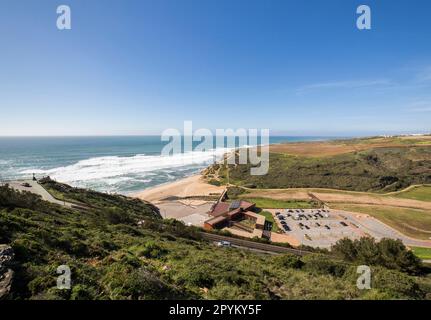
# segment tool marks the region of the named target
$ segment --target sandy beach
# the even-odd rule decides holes
[[[155,203],[162,201],[167,198],[172,197],[206,196],[214,194],[220,194],[224,191],[224,186],[215,186],[207,183],[203,180],[201,175],[197,174],[183,179],[151,188],[142,191],[132,195],[135,197]]]

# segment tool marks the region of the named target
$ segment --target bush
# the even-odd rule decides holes
[[[413,277],[407,275],[397,271],[392,270],[388,270],[381,267],[372,268],[372,272],[371,277],[372,277],[371,284],[372,288],[375,288],[387,293],[394,297],[402,299],[408,298],[412,298],[417,299],[424,298],[425,293],[420,290],[419,285],[415,282]]]
[[[153,241],[149,241],[139,250],[138,251],[138,256],[144,256],[147,258],[151,258],[155,259],[159,258],[167,253],[167,250],[166,250],[162,248],[157,244]]]
[[[95,295],[94,289],[88,287],[85,285],[79,284],[73,286],[70,298],[72,300],[92,300],[96,298]]]
[[[193,285],[202,288],[211,288],[214,284],[215,282],[210,273],[206,270],[196,269],[198,270],[194,270],[194,272],[190,273],[189,277],[188,278],[188,282]]]
[[[304,265],[303,269],[310,272],[314,274],[327,275],[331,275],[339,277],[343,276],[346,271],[347,267],[344,263],[332,260],[327,256],[319,254],[310,254],[303,258]]]
[[[245,193],[246,191],[245,189],[240,187],[235,186],[231,187],[233,186],[227,188],[227,194],[229,198],[235,198]]]
[[[301,269],[304,264],[304,262],[297,256],[289,254],[285,254],[285,255],[278,256],[274,258],[274,261],[278,266],[286,268]]]
[[[353,241],[346,238],[338,241],[332,248],[333,253],[344,260],[360,264],[371,265],[379,265],[384,267],[414,274],[420,273],[422,267],[420,259],[415,256],[412,252],[408,250],[400,240],[384,239],[377,243],[371,238],[363,238]]]
[[[210,179],[209,181],[208,179],[208,183],[215,186],[221,186],[221,182],[218,180],[214,179]]]
[[[133,219],[125,212],[119,210],[115,208],[109,208],[104,211],[104,217],[107,221],[108,223],[113,224],[126,224],[133,223]]]

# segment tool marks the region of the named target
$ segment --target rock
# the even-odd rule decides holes
[[[10,265],[14,258],[14,254],[13,250],[10,246],[6,245],[1,245],[0,243],[0,269],[2,266],[6,266],[5,267]]]
[[[6,245],[0,245],[0,300],[7,298],[11,290],[13,280],[14,276],[14,271],[9,268],[14,262],[14,254],[13,250],[10,246]]]
[[[11,290],[14,274],[13,270],[9,269],[8,269],[4,272],[0,273],[0,300],[7,298]]]

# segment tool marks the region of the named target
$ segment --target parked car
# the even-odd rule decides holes
[[[283,228],[285,231],[291,231],[290,227],[288,225],[284,225]]]
[[[218,243],[217,241],[217,246],[220,247],[230,247],[231,245],[232,244],[228,241],[219,241]]]
[[[329,230],[330,230],[330,227],[327,225],[325,225],[325,228]]]
[[[349,226],[343,221],[341,221],[340,224],[345,227]]]

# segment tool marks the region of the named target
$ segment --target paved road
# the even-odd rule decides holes
[[[231,237],[202,232],[201,234],[203,238],[212,241],[227,241],[231,243],[231,244],[235,246],[264,251],[275,253],[288,253],[297,255],[302,256],[309,254],[310,252],[305,251],[297,249],[288,248],[274,245],[262,243],[239,239]]]
[[[43,200],[56,204],[70,208],[74,207],[78,207],[77,205],[69,202],[57,200],[37,182],[32,180],[23,180],[19,181],[8,182],[8,183],[11,188],[21,191],[27,191],[41,196]],[[24,183],[28,183],[31,187],[27,187],[23,186]]]
[[[382,238],[387,238],[398,239],[402,241],[405,245],[409,246],[424,247],[431,248],[431,241],[429,240],[414,239],[405,235],[379,220],[373,217],[366,215],[354,213],[353,212],[341,211],[343,214],[348,216],[364,229],[368,233],[378,240]],[[363,218],[358,218],[358,216],[361,217]]]

